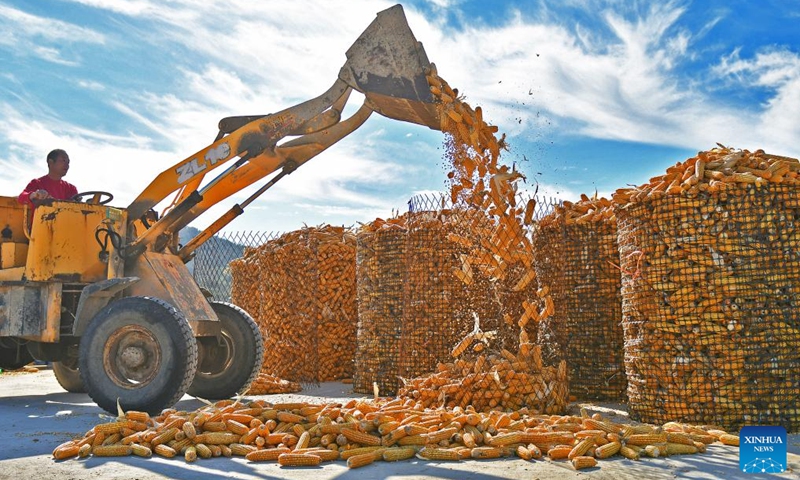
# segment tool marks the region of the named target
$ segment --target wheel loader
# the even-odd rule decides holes
[[[263,345],[260,331],[250,315],[238,306],[208,299],[185,265],[199,246],[227,225],[272,185],[362,125],[373,112],[395,119],[439,129],[438,113],[425,76],[432,66],[408,25],[401,5],[382,11],[346,52],[347,59],[332,86],[317,97],[273,114],[229,117],[219,121],[219,131],[213,143],[163,171],[125,208],[110,206],[110,192],[84,192],[71,199],[36,206],[29,223],[27,207],[18,203],[15,197],[0,197],[0,218],[2,261],[0,272],[0,369],[16,369],[35,359],[52,362],[54,374],[67,391],[85,391],[103,409],[116,413],[118,401],[122,408],[156,413],[176,403],[185,393],[208,399],[227,398],[247,389],[262,367]],[[264,183],[242,203],[235,205],[184,246],[178,243],[178,232],[219,202],[264,178]],[[363,104],[351,117],[342,119],[342,112],[353,89],[363,94]]]

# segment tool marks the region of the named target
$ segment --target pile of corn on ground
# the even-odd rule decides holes
[[[636,460],[647,457],[703,453],[709,444],[738,445],[738,436],[712,427],[696,426],[671,422],[659,427],[648,425],[633,426],[614,422],[598,414],[588,415],[583,409],[580,415],[537,415],[523,409],[511,412],[477,412],[471,409],[424,408],[417,401],[396,399],[354,400],[344,403],[292,403],[272,404],[262,400],[251,401],[227,400],[204,406],[193,412],[166,410],[154,418],[143,412],[121,412],[114,421],[96,425],[83,436],[60,445],[52,452],[56,460],[93,456],[102,457],[135,455],[148,458],[154,454],[169,458],[181,456],[188,462],[216,456],[242,456],[253,462],[274,462],[287,467],[316,466],[323,462],[346,460],[348,468],[358,468],[377,461],[394,461],[415,458],[437,461],[513,457],[529,460],[544,459],[567,461],[576,469],[595,467],[600,460],[618,456]]]

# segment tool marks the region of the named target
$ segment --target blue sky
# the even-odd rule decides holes
[[[416,0],[403,3],[409,24],[443,77],[474,105],[482,105],[486,117],[509,135],[510,150],[504,158],[527,174],[526,188],[568,200],[584,193],[606,195],[627,184],[641,184],[673,164],[719,143],[796,157],[800,151],[800,1],[624,1],[576,0],[544,1]],[[0,187],[4,195],[16,195],[30,179],[45,173],[45,154],[53,148],[66,148],[73,161],[67,179],[83,190],[108,190],[116,196],[115,205],[126,206],[158,173],[203,148],[214,139],[220,117],[274,112],[319,95],[334,82],[349,47],[379,11],[394,5],[384,1],[231,0],[224,2],[194,0],[0,0]],[[372,115],[364,126],[276,185],[230,226],[229,230],[285,231],[322,222],[348,225],[403,210],[411,195],[445,189],[441,132]],[[193,224],[203,228],[231,205],[225,203]],[[245,199],[252,187],[231,200]],[[355,96],[350,111],[362,100]]]

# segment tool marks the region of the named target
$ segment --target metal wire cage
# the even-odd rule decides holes
[[[623,400],[626,395],[621,304],[619,260],[616,223],[613,218],[579,224],[567,224],[563,218],[539,224],[534,233],[534,252],[537,275],[541,284],[549,286],[555,303],[553,334],[560,355],[567,360],[571,395],[579,399]]]
[[[763,186],[731,184],[722,194],[701,193],[693,197],[670,196],[644,201],[617,211],[622,275],[623,321],[626,367],[631,418],[648,422],[680,421],[720,425],[731,430],[746,425],[782,425],[789,431],[800,431],[800,316],[797,300],[800,287],[800,192],[794,185],[770,184]]]

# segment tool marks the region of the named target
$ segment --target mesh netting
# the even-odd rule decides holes
[[[403,318],[403,287],[405,272],[404,256],[407,230],[402,226],[390,224],[375,231],[360,230],[357,236],[357,285],[358,319],[357,344],[353,382],[354,392],[372,393],[374,383],[383,395],[394,394],[399,384],[398,374],[399,344]]]
[[[600,399],[617,400],[625,398],[626,384],[624,364],[620,285],[619,259],[616,223],[613,218],[579,224],[567,224],[562,217],[560,221],[542,222],[533,236],[537,275],[541,284],[549,286],[555,305],[552,326],[555,341],[547,343],[558,347],[554,355],[560,353],[567,360],[570,382],[570,394],[580,399]]]
[[[205,242],[196,250],[194,258],[188,264],[197,283],[210,292],[215,300],[230,302],[232,297],[232,274],[229,266],[230,262],[241,258],[248,247],[260,245],[274,237],[261,232],[234,232],[232,233],[214,235]]]
[[[448,240],[448,235],[455,235],[455,217],[450,211],[438,216],[432,212],[409,213],[408,231],[406,239],[406,246],[403,321],[399,375],[405,379],[434,371],[437,363],[446,357],[454,344],[472,329],[472,317],[465,307],[466,298],[464,284],[452,273],[460,268],[459,257],[466,248]]]
[[[513,309],[508,305],[503,283],[493,282],[486,276],[472,271],[473,266],[466,262],[466,256],[480,241],[482,230],[490,230],[492,223],[485,215],[473,209],[456,209],[417,211],[407,214],[408,226],[405,255],[406,276],[401,347],[400,375],[405,379],[434,371],[438,363],[449,359],[451,350],[466,335],[474,329],[476,320],[482,330],[497,332],[501,346],[516,347],[518,329],[511,328],[513,318],[519,318],[519,308]],[[536,281],[520,294],[531,294],[531,287],[535,293]],[[431,197],[430,207],[440,204],[435,197]],[[507,323],[504,319],[504,312],[509,312],[516,317],[506,314]]]
[[[719,425],[732,429],[754,424],[781,425],[790,431],[800,431],[800,317],[796,303],[800,274],[800,191],[795,186],[775,184],[760,186],[732,182],[724,192],[713,194],[701,192],[694,197],[668,196],[638,203],[617,211],[622,274],[623,321],[630,410],[632,418],[653,423],[675,420]]]
[[[245,256],[231,263],[231,271],[233,276],[232,297],[234,302],[251,312],[262,331],[265,349],[262,372],[292,381],[317,382],[352,377],[357,315],[355,297],[355,237],[343,228],[326,226],[317,228],[307,228],[282,235],[257,248],[247,249]]]
[[[311,238],[312,249],[316,250],[318,285],[315,299],[319,310],[318,315],[317,332],[319,359],[317,379],[324,381],[352,378],[354,371],[354,363],[358,317],[356,295],[356,243],[354,235],[349,232],[345,234],[319,234]]]

